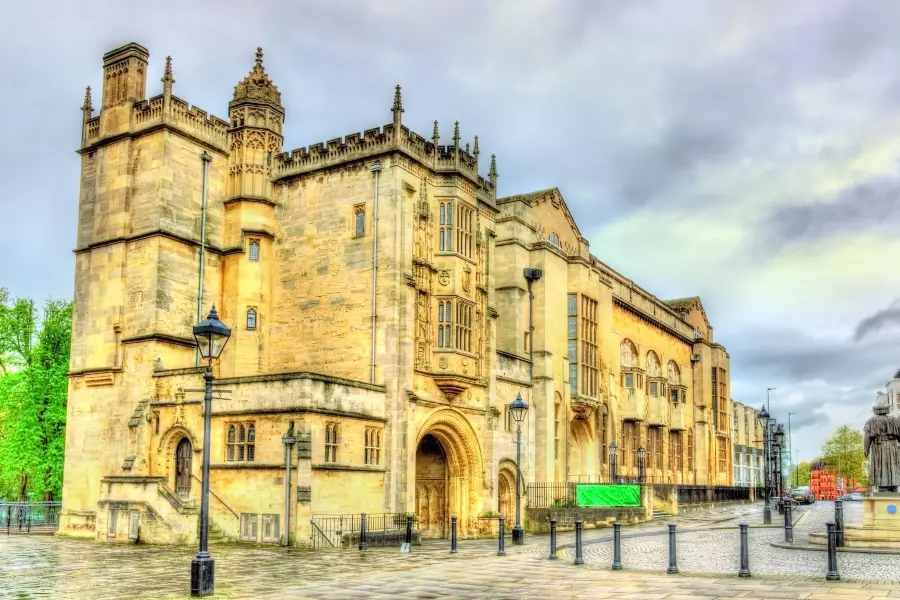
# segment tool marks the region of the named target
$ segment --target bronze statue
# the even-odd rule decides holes
[[[866,423],[864,427],[864,443],[865,455],[869,460],[869,485],[875,487],[876,491],[896,492],[900,483],[900,418],[888,415],[889,407],[885,398],[879,397],[873,408],[874,415]]]

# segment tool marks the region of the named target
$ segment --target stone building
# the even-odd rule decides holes
[[[891,380],[885,384],[885,390],[876,392],[876,403],[883,401],[889,406],[889,414],[900,417],[900,369],[893,376]]]
[[[104,55],[100,112],[95,117],[90,87],[84,100],[73,332],[61,533],[92,538],[187,543],[196,538],[202,443],[202,369],[190,331],[214,303],[233,334],[215,368],[217,391],[212,416],[210,502],[213,529],[236,540],[279,543],[289,515],[293,542],[307,544],[314,514],[416,512],[423,537],[447,536],[450,515],[458,515],[462,535],[477,535],[483,513],[511,512],[515,490],[515,426],[506,407],[519,393],[532,407],[524,424],[522,470],[527,483],[608,478],[610,442],[620,445],[619,473],[634,473],[636,448],[648,447],[649,476],[659,482],[730,485],[733,481],[729,356],[717,342],[698,297],[663,302],[592,256],[558,189],[499,198],[497,161],[482,158],[477,136],[464,143],[458,122],[444,139],[436,122],[428,139],[405,126],[400,88],[395,89],[391,123],[285,153],[283,143],[284,108],[280,93],[265,71],[261,49],[249,74],[236,85],[225,120],[213,116],[174,95],[172,63],[166,59],[161,94],[147,98],[148,51],[134,42]],[[291,452],[290,480],[282,437],[290,431],[300,440]]]
[[[732,402],[733,412],[734,430],[732,438],[734,445],[734,485],[741,487],[759,487],[764,486],[764,473],[763,469],[764,455],[763,430],[758,418],[759,410],[737,402]]]

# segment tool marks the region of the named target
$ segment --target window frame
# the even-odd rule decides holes
[[[339,444],[340,442],[340,424],[336,422],[327,422],[325,429],[325,441],[324,445],[325,453],[324,463],[328,464],[337,464]]]
[[[256,421],[234,421],[225,423],[225,458],[227,463],[248,463],[255,462],[256,428]]]
[[[366,237],[367,228],[366,217],[366,204],[364,203],[354,205],[353,210],[353,233],[354,231],[353,239]]]
[[[252,238],[254,239],[250,239],[248,249],[248,257],[250,261],[257,262],[259,261],[261,252],[261,244],[259,239]]]
[[[473,254],[474,225],[475,221],[474,217],[475,213],[474,207],[463,201],[458,201],[456,204],[457,217],[456,226],[456,232],[457,252],[467,258],[471,259]]]
[[[453,199],[445,199],[439,201],[439,216],[438,220],[439,234],[439,245],[438,247],[440,252],[452,252],[454,239],[454,203]]]
[[[258,311],[253,307],[248,307],[246,314],[246,330],[256,330],[258,326]]]
[[[377,427],[366,427],[365,432],[364,464],[371,466],[380,466],[382,436],[383,428]]]

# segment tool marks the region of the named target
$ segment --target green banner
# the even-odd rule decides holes
[[[582,507],[637,507],[641,505],[641,489],[639,485],[578,484],[576,488],[576,505]]]

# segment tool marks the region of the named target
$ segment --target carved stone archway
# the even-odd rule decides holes
[[[497,511],[506,518],[507,530],[511,530],[515,522],[516,482],[516,478],[515,463],[509,459],[500,460],[498,471],[498,504]]]
[[[450,516],[457,516],[460,536],[477,530],[476,518],[483,499],[484,481],[483,461],[479,440],[471,424],[461,413],[452,409],[441,409],[430,415],[420,429],[416,439],[416,461],[430,457],[431,467],[426,469],[423,465],[416,464],[416,492],[415,507],[420,519],[426,518],[427,522],[422,523],[435,536],[446,536],[450,530]],[[445,483],[442,490],[440,485],[442,471]]]

